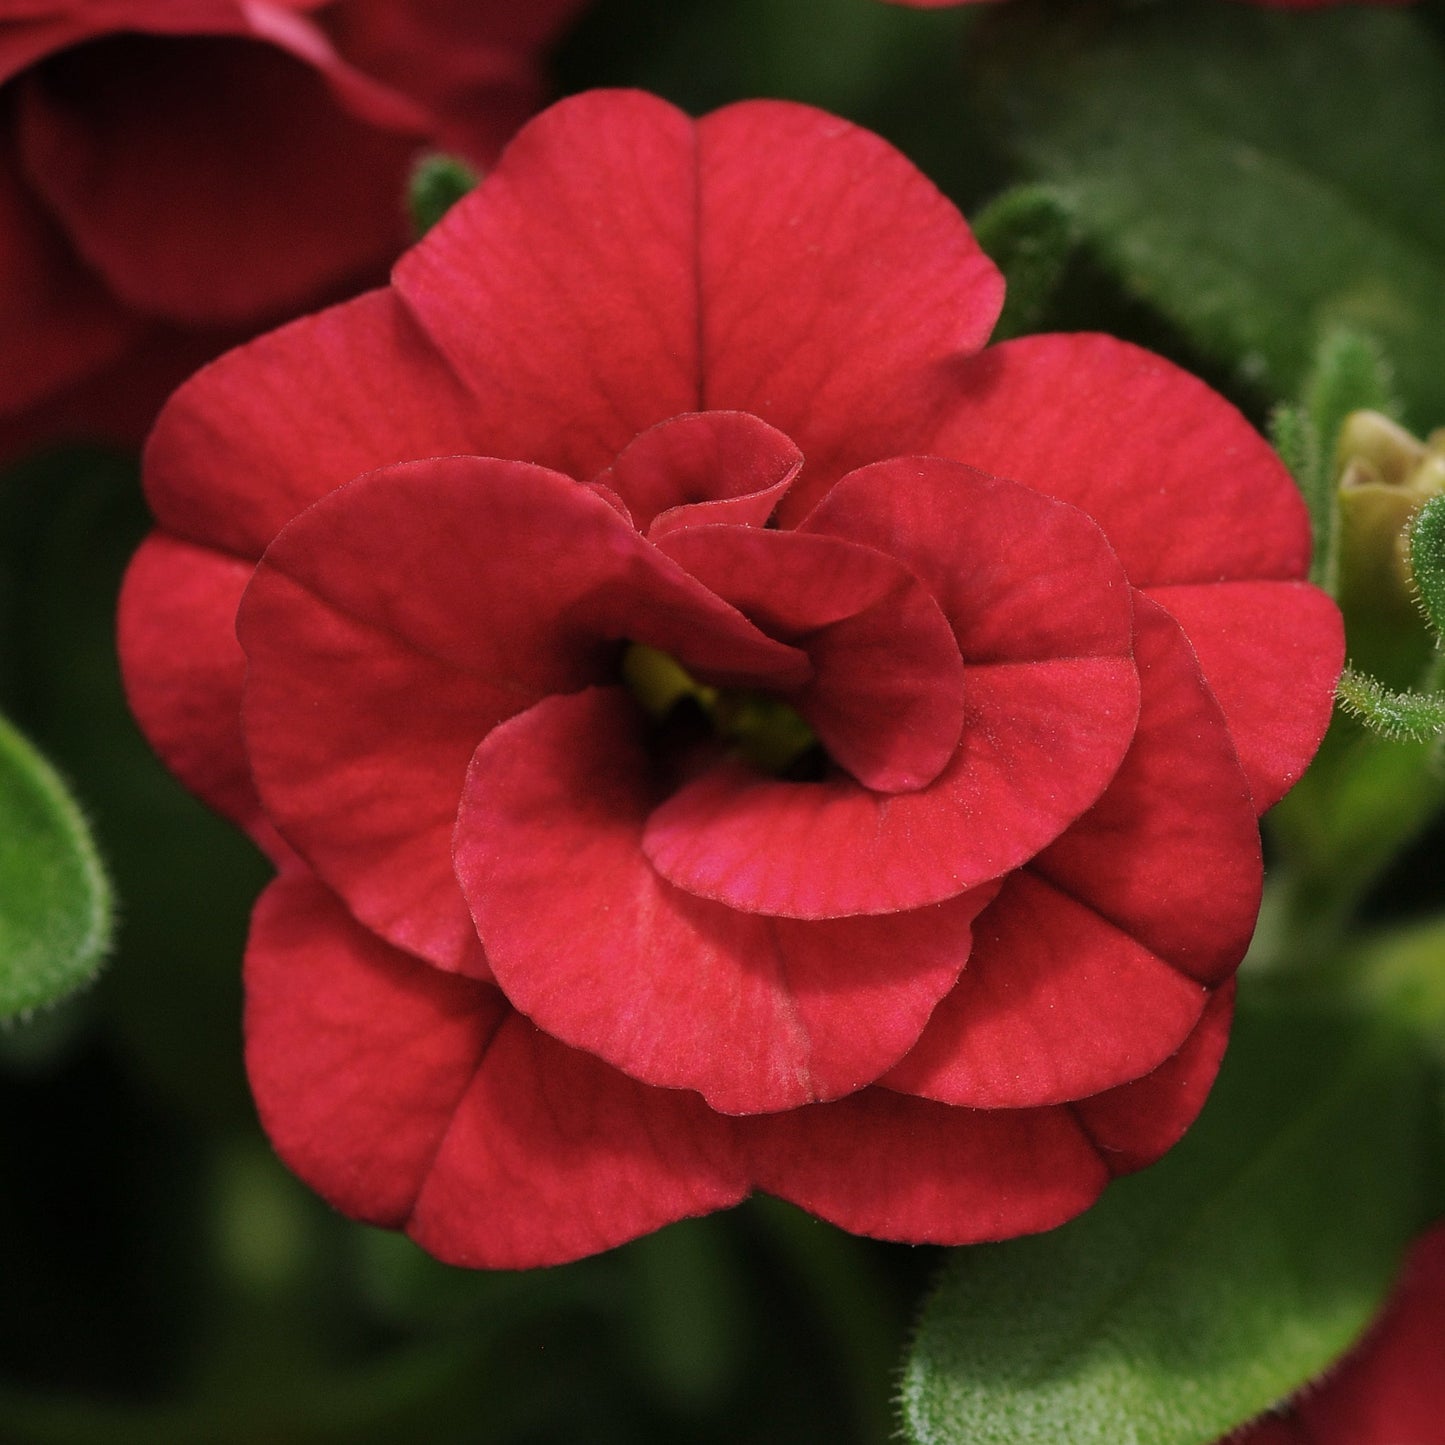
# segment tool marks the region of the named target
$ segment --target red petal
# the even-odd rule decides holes
[[[1200,381],[1158,356],[1104,335],[1050,335],[1025,338],[992,348],[953,373],[960,402],[927,449],[1014,480],[1079,506],[1101,524],[1136,586],[1305,576],[1311,545],[1307,514],[1297,489],[1277,456],[1234,407]]]
[[[722,763],[677,790],[649,818],[643,845],[659,873],[687,891],[748,911],[802,919],[893,912],[939,902],[1007,873],[1055,838],[1101,794],[1127,748],[1137,709],[1137,673],[1126,659],[1087,657],[969,669],[965,683],[965,721],[961,746],[944,772],[923,791],[877,795],[838,775],[817,783],[790,783],[761,777],[737,763]]]
[[[1335,688],[1344,660],[1343,624],[1337,607],[1325,593],[1307,584],[1282,582],[1236,582],[1222,584],[1151,589],[1148,595],[1169,611],[1188,636],[1210,687],[1222,708],[1260,813],[1275,803],[1297,781],[1320,743],[1332,715]]]
[[[404,217],[397,201],[416,132],[384,130],[379,96],[364,121],[348,114],[318,63],[339,74],[344,67],[324,50],[303,60],[275,46],[234,35],[174,37],[112,35],[52,58],[18,84],[16,121],[27,173],[87,260],[125,302],[150,314],[195,325],[259,320],[384,264],[406,244]],[[394,103],[394,124],[422,119]],[[366,89],[361,77],[346,77],[345,90]]]
[[[1086,904],[1187,977],[1215,985],[1234,972],[1248,945],[1257,917],[1262,879],[1260,843],[1251,798],[1218,706],[1204,682],[1188,643],[1167,613],[1142,596],[1136,599],[1136,654],[1143,686],[1140,719],[1133,747],[1107,791],[1093,809],[1031,865],[1046,880]]]
[[[833,480],[869,461],[928,450],[924,442],[955,400],[957,361],[984,345],[1003,303],[1003,281],[952,204],[907,160],[878,137],[816,110],[786,102],[756,101],[726,107],[699,122],[703,406],[750,410],[789,434],[808,458],[807,469],[779,509],[785,525],[802,517]]]
[[[395,944],[447,967],[481,974],[480,949],[451,865],[451,838],[468,759],[491,727],[549,693],[574,689],[605,675],[616,662],[615,639],[629,636],[675,652],[683,646],[720,667],[794,669],[800,655],[757,634],[743,619],[685,577],[599,498],[570,480],[524,464],[477,458],[450,458],[386,468],[329,494],[286,528],[265,555],[241,610],[239,631],[249,662],[244,713],[246,743],[256,781],[271,819],[362,922]]]
[[[9,145],[0,139],[0,374],[5,378],[0,413],[16,414],[92,373],[119,355],[137,332],[137,323],[104,290],[73,254],[64,237],[23,180]]]
[[[1052,1228],[1079,1214],[1094,1201],[1110,1178],[1097,1153],[1066,1108],[985,1111],[955,1108],[874,1088],[840,1101],[749,1120],[739,1125],[759,1186],[853,1232],[913,1243],[966,1244],[1001,1239]]]
[[[499,993],[487,986],[440,973],[385,945],[354,922],[332,895],[307,874],[277,878],[262,895],[254,913],[246,963],[246,1054],[251,1083],[263,1124],[282,1159],[331,1203],[356,1218],[393,1227],[404,1223],[465,1093],[508,1010]]]
[[[858,463],[916,448],[940,418],[955,385],[945,363],[980,346],[999,310],[1002,283],[952,206],[902,156],[877,138],[823,113],[779,102],[752,102],[721,111],[697,125],[659,100],[636,93],[598,92],[565,100],[523,130],[480,190],[457,207],[397,267],[395,283],[477,394],[491,454],[526,457],[579,477],[592,477],[636,436],[658,421],[689,411],[732,409],[752,412],[792,436],[808,458],[812,490]]]
[[[253,785],[241,735],[240,713],[246,661],[234,632],[240,598],[253,573],[252,565],[156,532],[139,547],[127,571],[118,608],[118,644],[128,702],[152,746],[189,790],[248,832],[274,858],[289,853],[264,814]]]
[[[736,411],[688,414],[656,425],[633,440],[594,484],[607,487],[623,500],[638,528],[653,540],[678,527],[720,522],[762,527],[801,466],[804,458],[789,438],[754,417]]]
[[[899,559],[921,579],[952,624],[965,663],[981,665],[1093,656],[1128,657],[1132,643],[1131,597],[1123,570],[1107,539],[1085,514],[1030,488],[937,458],[903,457],[864,468],[842,479],[803,522],[801,532],[826,534],[870,546]]]
[[[979,920],[975,951],[955,990],[940,1004],[912,1052],[883,1081],[891,1088],[950,1104],[991,1109],[1011,1109],[1072,1101],[1146,1074],[1175,1052],[1196,1024],[1207,998],[1206,990],[1181,975],[1089,907],[1025,871],[1012,875],[998,899]]]
[[[1211,994],[1197,1027],[1175,1054],[1151,1074],[1069,1106],[1114,1175],[1128,1174],[1153,1162],[1175,1145],[1197,1118],[1212,1087],[1228,1042],[1235,994],[1235,979],[1229,979]]]
[[[373,292],[270,333],[212,363],[178,391],[159,417],[145,456],[147,495],[162,526],[195,540],[256,559],[290,518],[332,489],[362,473],[391,463],[433,456],[474,452],[466,395],[389,292]]]
[[[411,1216],[407,1230],[420,1245],[443,1260],[472,1267],[525,1268],[565,1262],[606,1249],[673,1221],[730,1206],[745,1197],[748,1186],[729,1123],[707,1109],[695,1095],[637,1084],[590,1056],[564,1048],[514,1014],[501,1027],[471,1087],[461,1101]]]
[[[696,1089],[716,1109],[730,1114],[776,1110],[849,1092],[872,1081],[908,1048],[968,957],[970,922],[992,893],[988,889],[934,908],[884,917],[802,923],[743,914],[683,894],[658,878],[641,852],[641,834],[655,787],[635,706],[617,689],[550,698],[493,731],[475,753],[455,835],[456,867],[496,978],[514,1004],[551,1034],[653,1085]]]
[[[957,751],[963,720],[963,667],[949,622],[909,568],[881,552],[831,537],[736,526],[702,526],[675,532],[659,541],[660,549],[767,633],[806,652],[814,669],[809,683],[785,695],[818,734],[833,760],[869,789],[887,793],[917,790],[935,779]]]

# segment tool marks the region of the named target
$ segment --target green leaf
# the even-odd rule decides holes
[[[1445,418],[1445,96],[1445,57],[1425,18],[1414,12],[1347,6],[1309,17],[1185,0],[1146,8],[1020,2],[1001,9],[974,38],[976,78],[1031,174],[1058,190],[1097,255],[1133,292],[1167,316],[1204,354],[1232,368],[1238,379],[1276,397],[1295,396],[1309,371],[1318,339],[1339,325],[1374,338],[1391,358],[1402,400],[1422,428]]]
[[[1408,536],[1410,566],[1421,608],[1438,641],[1445,639],[1445,496],[1436,496],[1425,503],[1411,523]]]
[[[479,180],[477,173],[464,161],[448,154],[432,153],[420,157],[412,168],[408,194],[408,204],[415,232],[418,237],[424,236],[456,202],[475,188]]]
[[[109,885],[80,812],[51,767],[7,722],[0,718],[0,1020],[57,1000],[94,978],[110,944],[111,902]]]
[[[973,230],[981,247],[1006,276],[1007,288],[1004,309],[992,336],[995,342],[1037,330],[1075,247],[1075,230],[1068,209],[1056,192],[1043,186],[1017,186],[999,196],[973,218]]]
[[[1328,1013],[1295,1010],[1260,1009],[1242,1016],[1214,1097],[1190,1136],[1158,1166],[1113,1185],[1096,1209],[1061,1229],[1033,1239],[956,1251],[923,1317],[901,1388],[906,1424],[918,1445],[1204,1445],[1283,1398],[1347,1349],[1384,1298],[1405,1243],[1423,1221],[1419,1157],[1429,1097],[1421,1051],[1391,1025],[1362,1029]]]
[[[1445,732],[1445,697],[1404,690],[1391,690],[1369,675],[1347,668],[1338,684],[1337,696],[1342,707],[1371,730],[1390,739],[1418,742],[1430,741]]]

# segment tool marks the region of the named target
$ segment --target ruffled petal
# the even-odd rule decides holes
[[[1136,587],[1258,578],[1300,579],[1307,572],[1311,545],[1308,517],[1298,491],[1276,454],[1231,404],[1197,379],[1155,354],[1100,334],[1025,337],[990,349],[954,372],[958,403],[928,449],[1075,504],[1100,523]]]
[[[1249,944],[1258,913],[1263,863],[1251,796],[1218,705],[1202,677],[1192,650],[1172,618],[1153,602],[1136,598],[1136,652],[1143,688],[1140,718],[1133,748],[1097,805],[1031,865],[1044,879],[1078,899],[1188,977],[1213,986],[1234,972]]]
[[[583,479],[595,475],[638,434],[667,417],[702,410],[748,410],[792,436],[808,458],[808,495],[855,465],[917,447],[942,417],[953,388],[947,364],[981,346],[1001,306],[1002,282],[954,208],[916,169],[882,140],[822,112],[781,102],[751,102],[727,108],[696,124],[660,100],[636,93],[598,92],[564,100],[521,131],[482,187],[454,209],[396,268],[395,285],[474,391],[486,420],[488,454],[526,457]],[[790,494],[784,510],[797,517],[809,503]]]
[[[376,291],[286,326],[221,357],[180,388],[159,417],[145,453],[146,494],[160,524],[179,535],[255,560],[288,521],[327,492],[361,474],[386,465],[427,457],[476,453],[467,395],[389,291]]]
[[[598,1055],[644,1083],[699,1091],[714,1109],[734,1114],[777,1110],[850,1092],[872,1081],[908,1048],[968,957],[971,921],[992,895],[991,888],[912,914],[806,923],[743,914],[683,894],[656,876],[641,852],[641,834],[655,787],[636,706],[615,688],[550,698],[491,732],[472,760],[456,831],[455,864],[495,976],[513,1003],[555,1038]]]
[[[671,533],[659,542],[660,549],[767,633],[805,651],[814,671],[805,687],[785,694],[818,735],[832,759],[870,790],[890,793],[920,789],[938,776],[957,750],[964,716],[964,667],[949,623],[917,578],[897,560],[881,552],[832,537],[737,526],[702,526]]]
[[[1225,1053],[1231,1027],[1236,987],[1232,977],[1211,993],[1196,1028],[1173,1056],[1148,1075],[1068,1106],[1099,1151],[1114,1176],[1131,1173],[1154,1162],[1178,1142],[1194,1122],[1207,1099]]]
[[[422,1247],[444,1261],[469,1267],[522,1268],[561,1263],[609,1248],[681,1218],[712,1212],[741,1201],[749,1186],[730,1122],[713,1113],[694,1094],[639,1085],[590,1055],[564,1048],[514,1013],[501,1026],[471,1086],[460,1102],[406,1228]]]
[[[523,464],[476,458],[446,458],[383,469],[335,491],[290,524],[267,551],[241,609],[238,631],[249,662],[243,717],[248,755],[268,816],[361,921],[394,944],[449,968],[485,975],[485,966],[451,863],[451,838],[468,761],[479,741],[499,722],[546,696],[598,682],[616,666],[618,640],[627,637],[703,657],[718,668],[795,676],[801,655],[758,634],[743,618],[680,573],[602,500],[569,479]]]
[[[903,1242],[958,1245],[997,1240],[1053,1228],[1082,1212],[1096,1199],[1110,1178],[1097,1152],[1066,1107],[999,1111],[960,1109],[874,1087],[843,1100],[739,1122],[758,1185],[850,1231]]]
[[[993,1109],[1013,1109],[1071,1101],[1148,1073],[1176,1050],[1198,1022],[1208,994],[1084,904],[1024,870],[1011,876],[998,899],[978,922],[976,947],[965,974],[934,1014],[912,1052],[882,1080],[890,1088],[954,1105]]]
[[[969,669],[965,677],[963,740],[951,763],[929,786],[915,793],[877,794],[838,774],[813,783],[793,783],[763,777],[733,760],[714,766],[658,804],[644,833],[644,850],[661,875],[687,891],[747,911],[801,919],[894,912],[939,902],[1001,876],[1044,848],[1100,796],[1128,747],[1137,711],[1138,677],[1126,658],[1087,657]]]
[[[657,424],[631,442],[595,482],[618,495],[639,529],[654,540],[679,527],[725,522],[761,528],[802,465],[803,457],[792,440],[757,418],[741,412],[692,413]]]
[[[1259,813],[1276,803],[1300,777],[1323,737],[1333,712],[1334,690],[1344,662],[1343,623],[1338,609],[1326,593],[1308,584],[1284,582],[1235,582],[1151,589],[1148,594],[1177,620],[1192,644],[1207,681],[1222,708]]]
[[[247,563],[155,532],[137,550],[126,573],[118,608],[118,645],[128,703],[154,749],[186,787],[213,808],[247,831],[262,849],[278,860],[289,853],[264,813],[252,782],[240,728],[245,659],[235,635],[235,620],[241,597],[255,570]]]
[[[263,1125],[282,1159],[327,1200],[353,1217],[392,1228],[406,1222],[457,1109],[509,1010],[500,994],[487,985],[441,973],[386,945],[354,922],[334,895],[305,873],[291,873],[271,883],[255,907],[246,959],[246,1058],[251,1084]]]

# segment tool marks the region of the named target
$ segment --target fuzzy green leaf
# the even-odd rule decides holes
[[[905,1422],[917,1445],[1203,1445],[1285,1397],[1347,1349],[1383,1299],[1405,1243],[1422,1222],[1423,1189],[1417,1164],[1430,1096],[1422,1049],[1391,1025],[1364,1031],[1340,1018],[1293,1009],[1242,1015],[1214,1097],[1190,1136],[1158,1166],[1112,1186],[1102,1202],[1078,1221],[1033,1239],[956,1251],[923,1317],[901,1387]]]
[[[1020,0],[996,12],[971,45],[979,87],[1030,173],[1058,190],[1091,248],[1132,293],[1159,309],[1204,353],[1232,369],[1240,381],[1277,397],[1296,395],[1310,369],[1319,339],[1338,325],[1375,338],[1390,357],[1403,400],[1420,428],[1445,416],[1445,93],[1445,53],[1423,17],[1411,10],[1341,6],[1308,18],[1252,7],[1183,0],[1155,6],[1102,7]]]
[[[1424,503],[1409,527],[1409,553],[1410,565],[1421,608],[1438,641],[1445,638],[1445,496],[1437,496]]]
[[[1075,232],[1069,211],[1057,193],[1047,187],[1027,185],[1005,191],[973,218],[972,226],[979,244],[1005,275],[1007,287],[1004,309],[994,331],[995,342],[1037,330],[1075,246]]]
[[[0,1019],[7,1019],[61,998],[94,978],[109,945],[111,929],[110,889],[82,816],[52,768],[9,724],[0,718]]]

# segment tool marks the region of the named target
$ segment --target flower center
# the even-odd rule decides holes
[[[774,695],[755,690],[717,688],[699,682],[670,655],[644,644],[630,643],[624,652],[621,666],[622,678],[636,700],[649,715],[661,722],[689,704],[705,719],[713,735],[740,753],[751,765],[768,774],[800,781],[820,776],[827,759],[818,737],[794,707]]]

